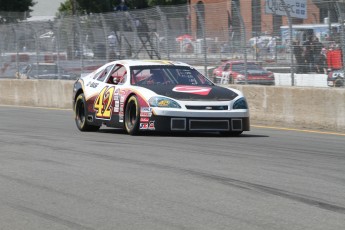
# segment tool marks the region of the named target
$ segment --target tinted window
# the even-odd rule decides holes
[[[232,71],[241,72],[239,71],[244,71],[244,63],[240,63],[238,64],[232,64]],[[247,69],[250,70],[262,70],[262,67],[256,64],[250,63],[247,64]]]
[[[104,70],[100,72],[97,78],[98,81],[102,81],[103,82],[106,78],[114,65],[111,65],[107,66]]]
[[[157,85],[161,84],[168,85],[213,85],[213,83],[196,70],[193,68],[181,66],[137,66],[131,68],[131,83],[134,85]]]

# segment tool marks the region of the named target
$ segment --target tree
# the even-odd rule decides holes
[[[29,7],[33,7],[36,3],[31,0],[0,0],[0,23],[10,23],[17,22],[21,20],[25,20],[26,18],[30,17],[30,12],[32,12],[31,8]]]
[[[186,4],[187,2],[187,0],[148,0],[148,4],[149,6],[164,5],[173,5]]]
[[[110,12],[115,10],[117,6],[121,4],[122,0],[67,0],[60,5],[59,12],[65,12],[72,13],[72,2],[75,1],[77,6],[76,7],[76,11],[80,13],[95,13]],[[188,0],[125,0],[124,2],[128,9],[141,9],[146,8],[151,6],[162,5],[169,5],[186,4]]]
[[[75,2],[76,6],[75,7],[76,12],[80,13],[81,14],[98,13],[109,12],[113,11],[116,4],[117,0],[66,0],[65,2],[60,4],[60,6],[58,10],[60,12],[65,12],[71,14],[73,13],[73,3]]]

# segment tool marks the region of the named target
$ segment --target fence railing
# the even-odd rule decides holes
[[[331,69],[343,74],[344,28],[344,5],[338,1],[329,1],[325,4],[316,5],[310,0],[293,1],[283,0],[251,1],[253,0],[233,1],[224,0],[224,2],[205,4],[201,3],[172,6],[159,6],[141,10],[118,11],[100,14],[78,15],[60,15],[51,20],[42,21],[26,20],[18,23],[0,24],[0,77],[16,78],[20,76],[16,73],[25,71],[28,64],[39,66],[36,72],[42,72],[47,68],[38,64],[45,63],[55,64],[58,79],[67,71],[78,75],[86,73],[109,61],[120,59],[165,59],[182,61],[199,67],[211,78],[215,77],[211,68],[218,66],[225,60],[244,61],[244,70],[245,78],[249,79],[250,71],[247,62],[255,62],[268,69],[278,72],[286,72],[291,73],[291,85],[294,85],[294,74],[327,74]],[[291,2],[305,3],[305,12],[300,19],[295,14],[291,15]],[[269,6],[273,2],[281,6],[279,10],[285,10],[285,16],[280,16],[281,12],[267,12],[275,7]]]

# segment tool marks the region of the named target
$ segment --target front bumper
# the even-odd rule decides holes
[[[275,85],[275,81],[274,79],[272,80],[247,80],[247,84],[251,84],[264,85]],[[235,82],[233,83],[238,84],[246,84],[246,81],[244,80],[235,80]]]
[[[193,131],[197,132],[218,131],[250,131],[249,113],[249,109],[227,110],[214,110],[210,111],[200,110],[167,109],[157,108],[153,108],[150,114],[141,114],[145,116],[149,115],[149,117],[141,117],[139,129],[144,130],[167,131]]]
[[[223,132],[230,131],[250,131],[250,122],[249,117],[225,118],[211,118],[189,117],[176,117],[156,116],[152,116],[148,123],[140,123],[139,130],[146,130],[166,132],[212,132],[219,131]]]

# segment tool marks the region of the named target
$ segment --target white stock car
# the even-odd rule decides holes
[[[104,65],[88,75],[81,77],[75,82],[73,92],[73,106],[76,124],[80,131],[96,131],[103,125],[110,127],[125,129],[128,134],[135,135],[143,131],[182,132],[219,132],[224,135],[237,136],[250,129],[249,112],[248,106],[245,98],[241,92],[235,89],[217,86],[191,66],[180,62],[157,60],[118,60]]]

